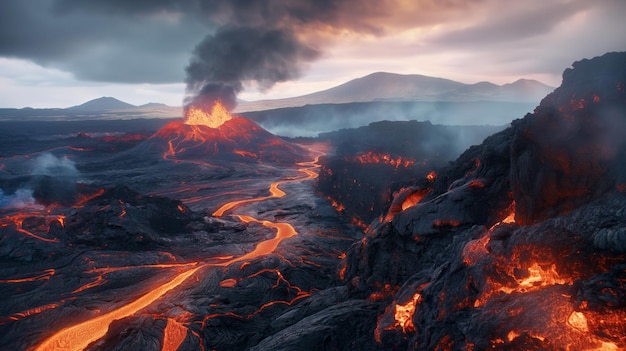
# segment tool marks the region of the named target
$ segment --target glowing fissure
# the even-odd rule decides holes
[[[36,307],[23,311],[15,313],[9,317],[8,316],[7,320],[12,321],[16,321],[23,318],[29,317],[29,316],[41,313],[47,310],[53,309],[58,307],[61,305],[58,303],[53,303],[45,305]],[[4,323],[3,322],[1,318],[0,321],[0,325]]]
[[[371,151],[367,152],[367,153],[356,156],[354,160],[362,164],[383,164],[390,165],[396,168],[396,169],[401,167],[408,168],[414,165],[417,162],[413,159],[400,156],[395,157],[389,154],[383,153],[378,153]],[[352,161],[349,158],[348,161]]]
[[[59,242],[59,239],[55,238],[50,238],[44,237],[24,228],[24,220],[30,217],[39,217],[44,218],[47,228],[43,225],[36,228],[41,233],[45,232],[48,233],[50,229],[50,226],[53,221],[57,221],[62,226],[64,226],[65,216],[63,215],[55,215],[43,214],[40,212],[34,212],[32,213],[19,214],[5,217],[0,220],[0,227],[6,227],[12,224],[15,226],[15,230],[21,233],[38,240],[51,243]]]
[[[418,292],[414,294],[412,299],[408,301],[404,304],[396,304],[394,313],[394,317],[396,321],[396,325],[401,327],[403,333],[411,332],[416,331],[412,320],[417,304],[421,302],[421,294]]]
[[[106,282],[101,275],[97,276],[95,280],[86,284],[71,292],[73,294],[75,294],[89,289],[98,286],[105,284]]]
[[[196,266],[178,274],[165,284],[154,287],[145,294],[122,307],[86,321],[67,327],[55,333],[36,347],[36,351],[53,350],[66,350],[77,351],[85,349],[91,343],[105,336],[111,323],[116,320],[128,317],[147,307],[171,290],[179,286],[201,269],[209,267],[223,267],[238,262],[257,258],[270,253],[276,249],[282,240],[297,235],[295,228],[287,223],[277,223],[265,220],[261,220],[245,215],[235,215],[242,221],[247,223],[252,222],[259,223],[267,227],[276,229],[276,237],[261,242],[250,252],[239,257],[229,259],[222,262],[201,264],[195,263],[189,263],[177,266],[192,265]],[[272,196],[260,198],[255,201],[261,201],[267,198],[285,196],[284,192],[278,188],[279,185],[288,182],[302,181],[315,178],[317,174],[306,168],[300,168],[300,172],[305,173],[304,177],[274,182],[270,188]],[[289,305],[309,294],[305,292],[300,292],[295,298],[290,301],[275,302]],[[318,156],[314,161],[299,163],[298,166],[311,167],[317,167]],[[129,268],[127,267],[120,267],[116,268],[106,268],[100,269],[108,271]],[[237,203],[228,209],[230,209],[237,205],[239,201],[233,201]],[[263,308],[267,307],[272,303],[266,304]],[[176,350],[172,348],[163,350]],[[172,267],[173,265],[163,265]]]
[[[4,279],[0,280],[0,283],[14,283],[31,282],[41,280],[48,280],[55,274],[55,270],[53,269],[47,269],[43,273],[36,276],[30,277],[21,278],[9,279]]]

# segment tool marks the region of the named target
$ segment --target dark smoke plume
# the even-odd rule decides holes
[[[229,110],[236,106],[236,94],[242,90],[244,81],[254,81],[262,89],[268,89],[276,83],[296,78],[300,75],[303,64],[320,56],[317,50],[301,42],[290,32],[278,29],[267,29],[246,27],[220,29],[213,35],[208,36],[195,48],[191,62],[187,69],[187,97],[184,105],[211,105],[216,100],[220,100]]]

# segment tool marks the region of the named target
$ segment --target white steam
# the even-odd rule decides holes
[[[40,155],[34,160],[34,164],[32,172],[33,175],[45,175],[57,177],[75,177],[80,174],[75,165],[75,162],[67,158],[68,157],[59,158],[50,153],[45,153]]]
[[[18,189],[14,194],[10,195],[5,195],[1,188],[0,190],[0,209],[4,210],[9,209],[22,209],[26,208],[37,209],[41,209],[44,207],[37,203],[33,196],[33,190],[29,189]]]
[[[47,189],[43,192],[50,194],[63,194],[62,189],[55,189],[49,187],[62,186],[67,187],[67,184],[73,184],[74,178],[78,177],[80,173],[76,167],[75,162],[65,157],[60,158],[50,153],[43,153],[30,161],[30,174],[34,176],[47,176],[43,177],[33,177],[28,184],[23,184],[13,193],[6,193],[0,188],[0,210],[10,210],[31,209],[40,210],[46,208],[37,201],[34,196],[36,191],[41,191],[41,189]],[[46,180],[47,177],[52,177],[47,179],[70,179],[70,183]]]

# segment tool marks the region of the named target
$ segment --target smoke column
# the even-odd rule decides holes
[[[299,41],[291,32],[280,29],[268,29],[249,27],[220,28],[214,35],[207,36],[195,49],[190,64],[187,68],[187,87],[185,103],[187,109],[191,104],[208,110],[218,99],[231,111],[236,105],[236,94],[242,90],[244,81],[254,81],[262,89],[270,89],[275,83],[297,78],[300,74],[304,63],[311,61],[319,56],[319,51]]]

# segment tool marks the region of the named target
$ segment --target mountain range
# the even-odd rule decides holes
[[[492,103],[523,103],[535,106],[547,93],[551,92],[553,88],[535,80],[521,79],[509,84],[499,85],[488,82],[481,82],[473,84],[467,84],[447,79],[417,75],[405,75],[381,72],[377,72],[345,83],[329,89],[297,97],[273,100],[251,101],[241,101],[234,112],[241,113],[325,104],[365,103],[428,102],[465,103],[469,102]],[[112,97],[101,97],[76,106],[65,108],[38,109],[30,108],[14,109],[10,108],[0,109],[0,120],[43,120],[129,119],[144,118],[179,118],[182,114],[182,107],[156,103],[150,103],[138,106],[124,102]]]
[[[359,102],[390,101],[415,101],[468,102],[483,101],[506,102],[526,102],[537,103],[554,88],[535,80],[521,79],[509,84],[499,85],[488,82],[481,82],[473,84],[467,84],[447,79],[414,74],[410,75],[405,75],[382,72],[377,72],[364,77],[355,79],[329,89],[297,97],[249,102],[240,102],[235,112],[259,111],[280,108],[319,104],[333,104]]]

